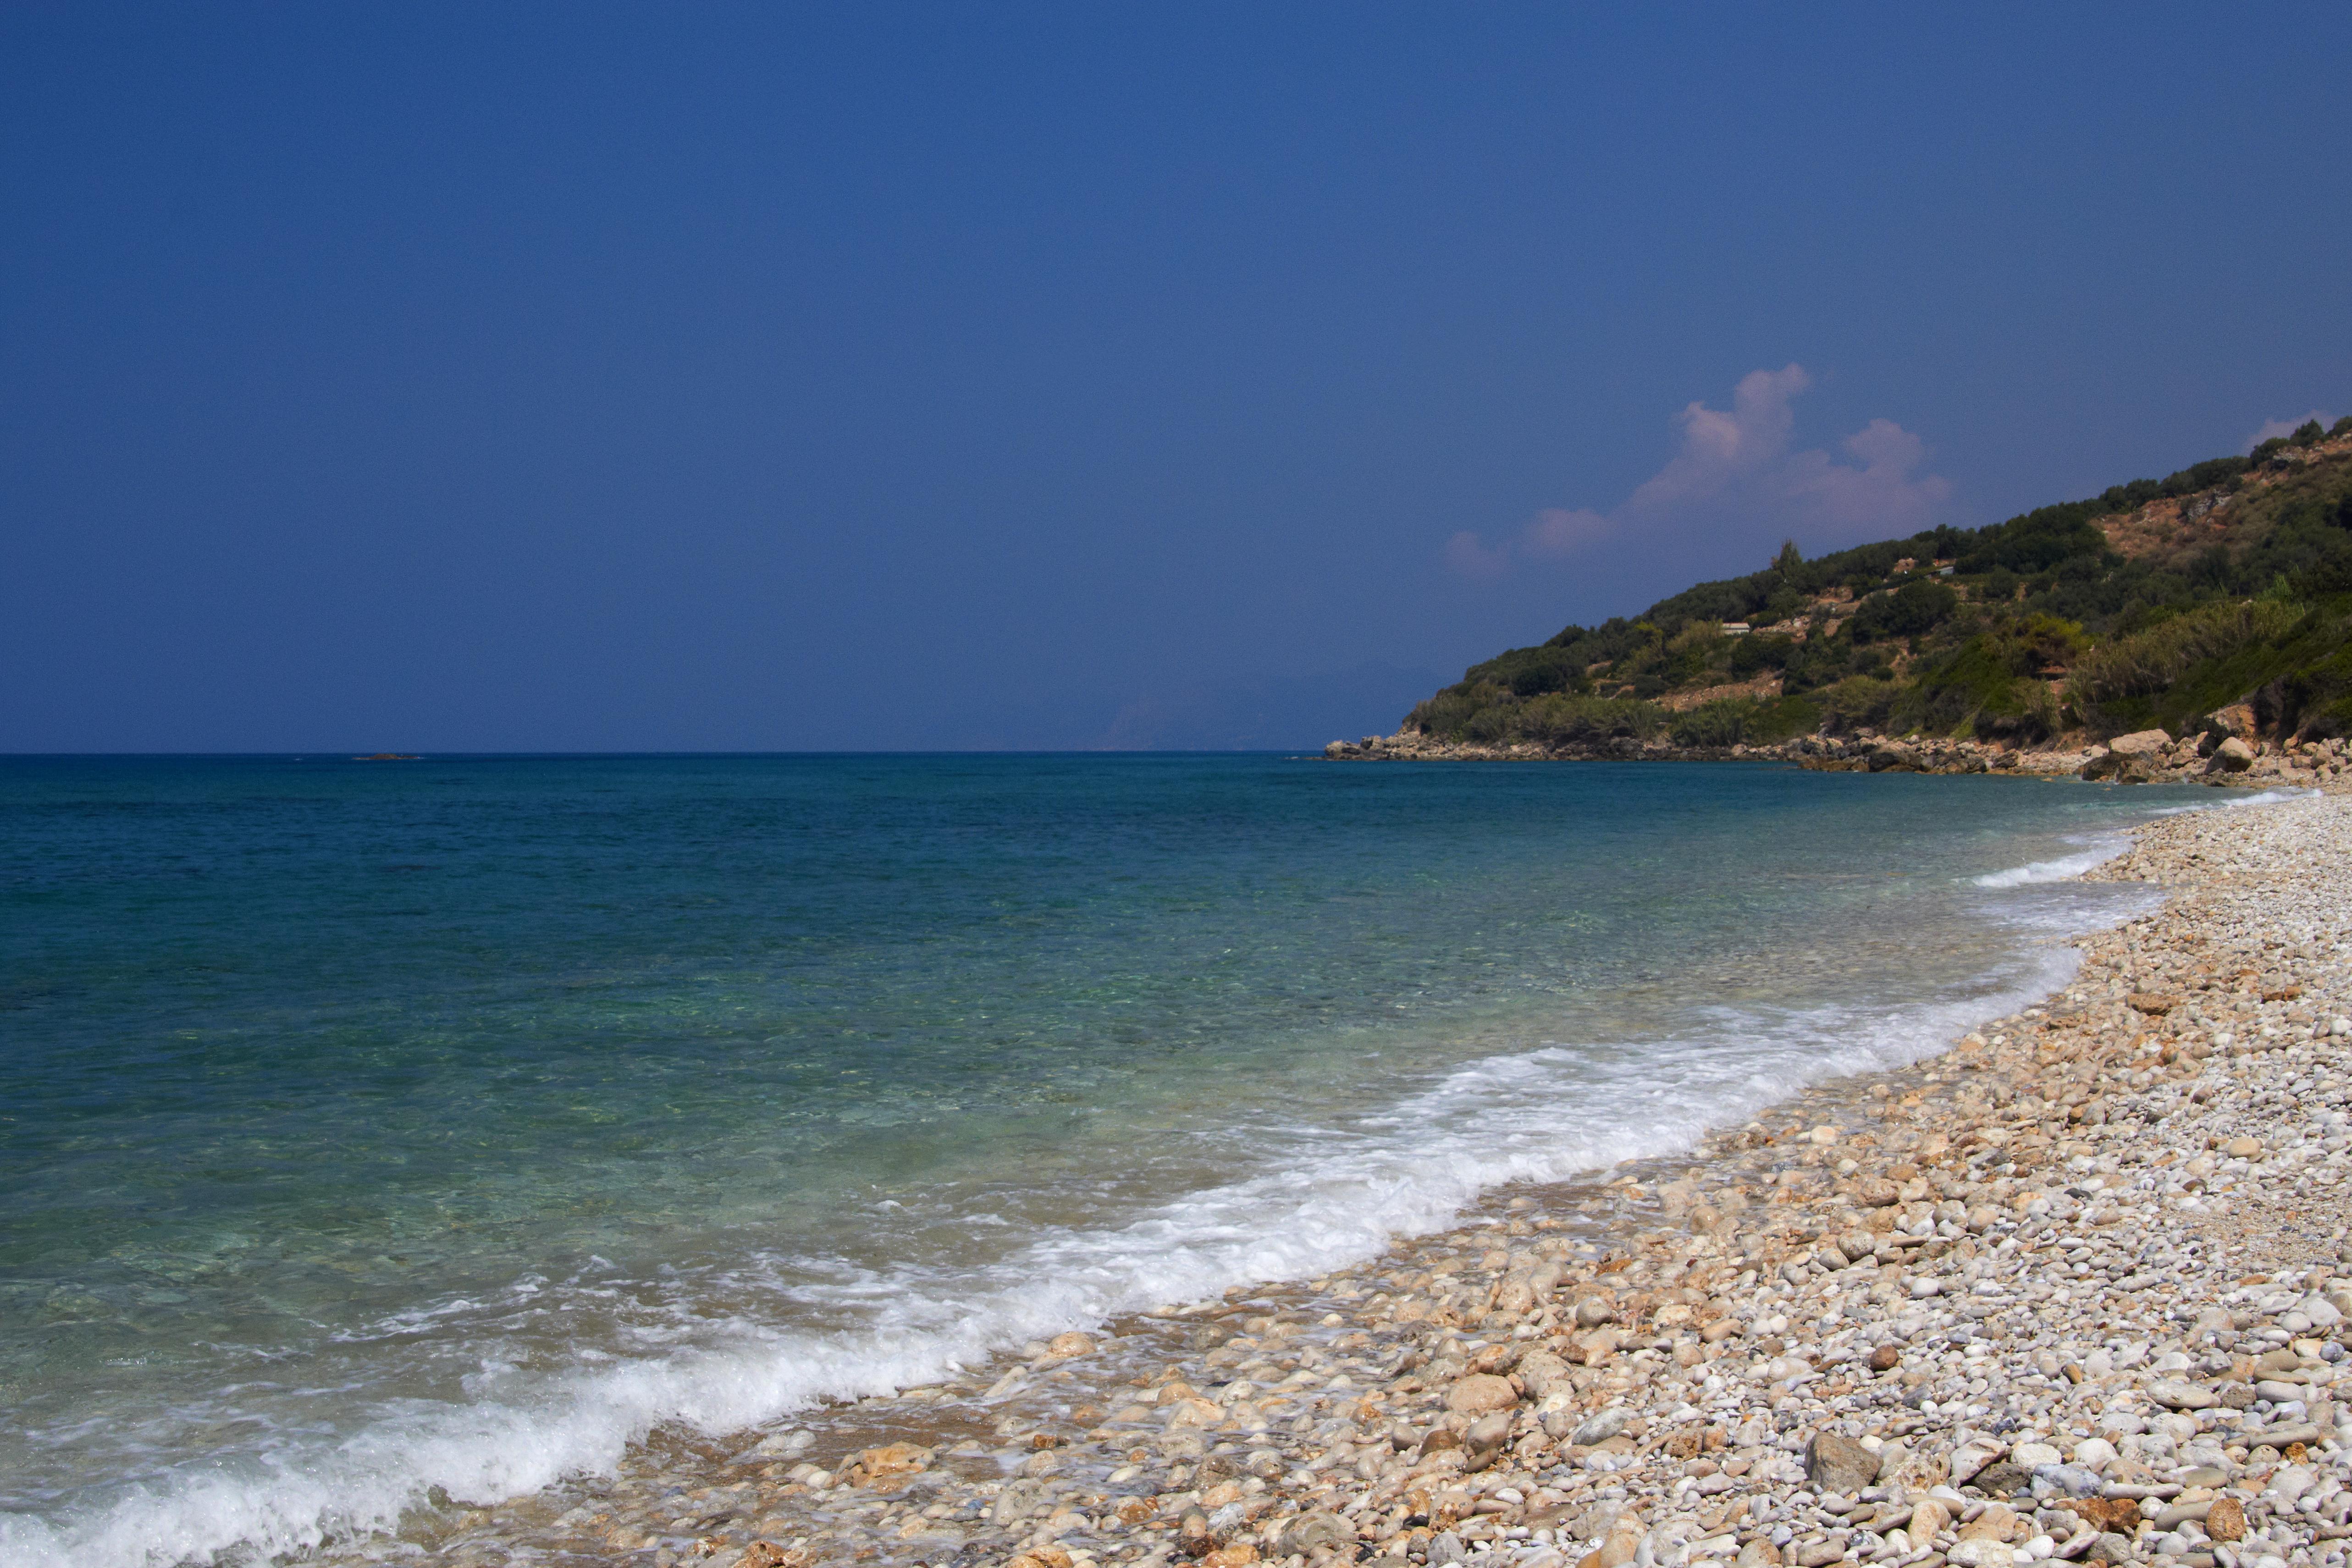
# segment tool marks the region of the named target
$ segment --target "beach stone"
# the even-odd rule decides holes
[[[2263,1145],[2260,1141],[2252,1137],[2242,1135],[2230,1140],[2222,1145],[2222,1152],[2232,1158],[2250,1159],[2259,1158],[2263,1151]]]
[[[2074,1465],[2096,1471],[2102,1470],[2116,1462],[2119,1457],[2113,1444],[2102,1437],[2092,1437],[2082,1440],[2074,1446],[2071,1458]]]
[[[1510,1438],[1513,1419],[1508,1413],[1498,1411],[1478,1417],[1467,1426],[1463,1435],[1464,1446],[1474,1453],[1488,1451],[1500,1447]]]
[[[1510,1409],[1518,1403],[1518,1394],[1506,1378],[1489,1373],[1472,1373],[1457,1380],[1447,1393],[1445,1403],[1448,1409],[1456,1413],[1473,1415]]]
[[[1974,1439],[1957,1447],[1950,1456],[1948,1466],[1949,1483],[1955,1487],[1965,1486],[1980,1472],[2006,1454],[2006,1447],[1985,1439]]]
[[[2161,1380],[2148,1385],[2147,1394],[2150,1398],[2170,1409],[2180,1410],[2194,1410],[2210,1408],[2219,1403],[2218,1397],[2210,1389],[2196,1384],[2175,1380]]]
[[[785,1548],[761,1539],[751,1543],[739,1560],[739,1568],[805,1568],[813,1561],[812,1556],[804,1548]],[[1066,1568],[1067,1560],[1066,1556],[1062,1568]]]
[[[2036,1487],[2048,1487],[2067,1497],[2080,1498],[2095,1495],[2103,1485],[2097,1471],[2078,1466],[2063,1464],[2035,1466],[2030,1473]]]
[[[1067,1551],[1056,1545],[1045,1544],[1031,1548],[1009,1560],[1005,1568],[1072,1568],[1073,1560]]]
[[[1092,1352],[1096,1343],[1088,1334],[1073,1331],[1056,1335],[1046,1343],[1049,1355],[1065,1359],[1078,1357]]]
[[[1983,1538],[1973,1538],[1958,1541],[1946,1555],[1947,1562],[1961,1568],[2011,1568],[2017,1558],[2016,1549],[2007,1542]]]
[[[2233,734],[2225,739],[2216,747],[2209,771],[2243,772],[2252,767],[2255,759],[2254,752],[2245,741]]]
[[[1230,1542],[1211,1551],[1201,1560],[1204,1568],[1247,1568],[1259,1561],[1260,1555],[1257,1546],[1253,1542],[1243,1541]]]
[[[1874,1371],[1882,1373],[1894,1370],[1901,1364],[1902,1357],[1900,1349],[1892,1342],[1876,1347],[1869,1356],[1867,1363]]]
[[[2132,1538],[2120,1533],[2106,1532],[2099,1535],[2085,1552],[2085,1559],[2109,1564],[2113,1568],[2133,1563],[2137,1556]]]
[[[1783,1559],[1780,1551],[1768,1537],[1759,1536],[1742,1546],[1736,1561],[1736,1568],[1781,1568]]]
[[[1323,1547],[1336,1548],[1353,1543],[1355,1537],[1354,1528],[1335,1513],[1319,1510],[1301,1514],[1283,1530],[1276,1547],[1278,1555],[1309,1554]]]
[[[1921,1500],[1915,1507],[1909,1529],[1913,1541],[1925,1543],[1949,1527],[1953,1515],[1944,1503],[1933,1498]]]
[[[1631,1419],[1632,1412],[1628,1406],[1617,1405],[1603,1410],[1587,1418],[1575,1428],[1569,1440],[1571,1446],[1589,1447],[1602,1443],[1620,1435]]]
[[[862,1450],[855,1458],[853,1474],[857,1484],[874,1490],[896,1489],[929,1467],[934,1458],[934,1450],[910,1443],[899,1442]]]
[[[1612,1530],[1600,1547],[1582,1560],[1579,1568],[1623,1568],[1633,1562],[1643,1542],[1643,1534],[1636,1529],[1620,1527]]]
[[[2016,1535],[2019,1517],[2013,1509],[2003,1503],[1994,1502],[1987,1505],[1977,1519],[1961,1527],[1958,1534],[1962,1541],[1981,1540],[2008,1542]]]
[[[1855,1440],[1833,1434],[1818,1434],[1807,1447],[1805,1460],[1807,1479],[1821,1491],[1853,1495],[1876,1480],[1879,1468],[1879,1456]]]
[[[1972,1484],[1989,1495],[2000,1496],[2011,1495],[2025,1490],[2031,1484],[2033,1476],[2027,1468],[2003,1458],[1980,1469],[1972,1479]]]

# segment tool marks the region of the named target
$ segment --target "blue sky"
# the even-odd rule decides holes
[[[1393,725],[1411,696],[1494,651],[1762,563],[1785,535],[1812,552],[1945,520],[1971,525],[2244,446],[2267,421],[2352,408],[2352,190],[2343,135],[2352,16],[2340,6],[1589,7],[1349,4],[1261,6],[10,5],[0,18],[0,750],[733,749],[1307,742]]]

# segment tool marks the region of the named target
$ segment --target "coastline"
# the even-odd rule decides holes
[[[1549,745],[1525,742],[1498,745],[1442,740],[1414,730],[1328,743],[1322,760],[1344,762],[1779,762],[1810,770],[1997,774],[2049,780],[2074,779],[2123,783],[2191,783],[2220,786],[2264,787],[2283,783],[2315,786],[2341,776],[2352,752],[2342,741],[2268,741],[2257,734],[2252,709],[2242,705],[2216,715],[2207,731],[2176,737],[2160,729],[2117,736],[2102,744],[2076,735],[2034,748],[1961,738],[1884,735],[1865,728],[1848,735],[1807,734],[1771,743],[1695,747],[1625,735]]]
[[[2029,1554],[2232,1564],[2333,1561],[2336,1508],[2296,1513],[2271,1479],[2334,1498],[2352,1437],[2336,1435],[2330,1301],[2344,1241],[2331,1199],[2348,1158],[2337,1124],[2289,1149],[2281,1131],[2327,1108],[2252,1109],[2252,1096],[2310,1076],[2315,1095],[2352,1058],[2352,1034],[2327,1034],[2352,994],[2328,951],[2352,897],[2339,870],[2352,823],[2343,797],[2310,797],[2269,809],[2167,816],[2095,878],[2182,882],[2162,910],[2088,938],[2072,985],[1912,1068],[1826,1082],[1685,1154],[1550,1187],[1504,1189],[1450,1232],[1404,1241],[1361,1267],[1058,1340],[955,1383],[841,1406],[724,1441],[659,1432],[614,1478],[579,1481],[499,1507],[415,1510],[396,1540],[355,1541],[328,1556],[714,1563],[1006,1563],[1041,1568],[1204,1558],[1214,1568],[1297,1557],[1576,1563],[1866,1561],[1992,1568]],[[2211,972],[2157,981],[2175,963]]]

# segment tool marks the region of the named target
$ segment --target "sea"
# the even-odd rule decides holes
[[[928,1382],[1052,1332],[1256,1282],[1306,1278],[1442,1226],[1488,1191],[1671,1152],[1825,1076],[1908,1063],[2067,980],[2071,937],[2151,907],[2147,888],[2074,880],[2153,812],[2210,804],[2213,791],[1710,764],[1343,764],[1280,754],[0,758],[0,1563],[84,1568],[259,1560],[385,1527],[430,1489],[487,1502],[615,1466],[631,1442],[665,1425],[731,1432],[817,1405]]]

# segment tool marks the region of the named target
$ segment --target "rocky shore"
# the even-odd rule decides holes
[[[1987,773],[2133,783],[2197,783],[2263,786],[2281,783],[2315,784],[2342,773],[2352,750],[2344,740],[2269,741],[2255,733],[2250,709],[2216,713],[2198,732],[2177,737],[2159,728],[2117,736],[2103,742],[2073,736],[2043,748],[2017,747],[1968,739],[1890,737],[1865,729],[1845,736],[1807,735],[1771,744],[1696,747],[1624,737],[1559,747],[1523,743],[1495,746],[1445,741],[1414,731],[1329,742],[1323,754],[1327,760],[1352,762],[1428,761],[1727,761],[1782,762],[1814,770],[1956,773]]]
[[[2096,876],[2162,884],[2167,904],[2089,940],[2074,984],[1910,1070],[1830,1083],[1674,1161],[1621,1167],[1573,1184],[1502,1192],[1462,1226],[1329,1277],[1068,1333],[957,1382],[856,1404],[723,1440],[658,1432],[622,1471],[500,1507],[418,1509],[398,1535],[329,1549],[330,1557],[779,1568],[850,1562],[1066,1568],[1492,1563],[1502,1568],[1682,1568],[1696,1563],[1996,1568],[2048,1558],[2172,1568],[2336,1568],[2352,1539],[2352,799],[2318,794],[2275,805],[2165,817]]]

